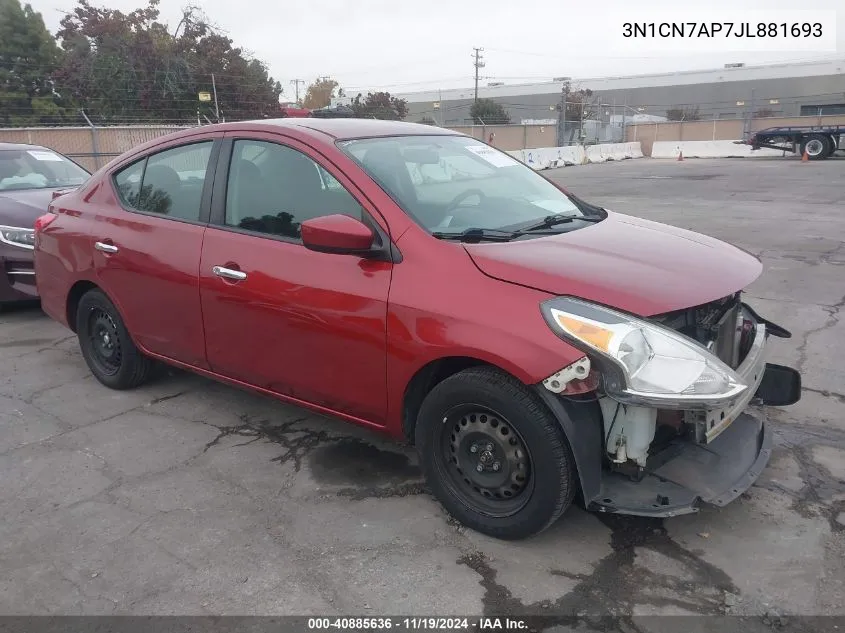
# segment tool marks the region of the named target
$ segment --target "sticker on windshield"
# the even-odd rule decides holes
[[[47,151],[29,150],[28,154],[37,160],[42,161],[47,161],[62,162],[62,158],[58,155],[52,152]]]
[[[484,145],[467,145],[466,148],[495,167],[506,167],[520,164],[518,161],[506,154]]]

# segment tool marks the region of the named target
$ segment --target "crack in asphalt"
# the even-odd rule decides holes
[[[821,306],[821,309],[828,313],[828,318],[824,324],[819,327],[809,330],[803,335],[801,344],[797,349],[799,357],[797,363],[797,367],[799,371],[804,372],[804,366],[807,361],[807,349],[810,337],[813,335],[826,330],[838,324],[839,320],[839,312],[845,305],[845,295],[841,300],[832,306]]]
[[[819,389],[807,387],[802,387],[802,391],[805,391],[818,394],[823,396],[827,398],[831,398],[839,401],[840,403],[845,404],[845,394],[838,393],[823,389]]]
[[[793,498],[792,508],[798,515],[808,519],[815,519],[821,516],[827,520],[832,533],[845,531],[845,526],[838,521],[839,514],[845,511],[845,499],[836,499],[845,493],[845,480],[839,480],[813,458],[813,448],[825,445],[840,449],[845,443],[845,432],[832,429],[821,429],[816,427],[792,424],[776,424],[775,429],[775,436],[779,444],[793,456],[799,467],[799,477],[803,484],[802,488],[797,492],[777,485],[779,491]]]
[[[304,428],[300,425],[310,418],[306,416],[276,424],[266,419],[252,419],[244,413],[238,425],[220,426],[204,423],[217,429],[218,435],[205,445],[203,453],[207,452],[228,437],[242,437],[248,440],[235,446],[242,446],[261,441],[272,442],[283,447],[285,451],[271,460],[281,464],[292,464],[295,472],[300,472],[305,458],[309,458],[310,473],[319,481],[333,485],[347,485],[334,492],[335,496],[358,500],[373,498],[379,499],[420,495],[428,492],[418,467],[404,453],[380,449],[374,445],[352,436],[331,434],[327,431]]]
[[[485,615],[505,614],[524,618],[537,631],[557,625],[585,624],[590,630],[603,632],[629,630],[638,630],[632,619],[634,607],[644,605],[680,607],[685,610],[707,615],[721,615],[726,612],[725,595],[739,593],[731,578],[723,571],[681,546],[670,538],[662,520],[600,513],[597,517],[611,530],[611,553],[600,560],[590,574],[578,574],[552,569],[549,573],[576,581],[578,585],[555,601],[542,601],[526,604],[517,599],[507,587],[497,581],[497,572],[482,552],[474,552],[461,557],[457,562],[470,568],[480,576],[480,583],[485,591],[482,601]],[[685,577],[657,573],[636,565],[635,548],[646,548],[679,562],[686,572]]]

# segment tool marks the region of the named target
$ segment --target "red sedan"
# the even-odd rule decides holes
[[[474,529],[500,538],[521,538],[541,531],[564,513],[577,492],[590,510],[666,517],[696,511],[703,502],[722,506],[742,494],[758,477],[770,456],[771,434],[763,420],[744,411],[751,399],[782,406],[800,398],[800,377],[796,370],[764,362],[769,335],[788,338],[788,332],[758,315],[742,299],[741,291],[761,273],[761,263],[746,252],[705,236],[612,212],[577,198],[513,158],[477,140],[433,126],[355,119],[289,119],[208,126],[156,139],[111,162],[75,192],[57,199],[35,227],[35,271],[44,311],[76,332],[89,370],[107,387],[127,390],[147,380],[153,361],[162,361],[414,442],[431,490],[453,516]]]

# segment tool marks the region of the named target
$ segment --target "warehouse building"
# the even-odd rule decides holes
[[[549,122],[557,117],[556,109],[567,82],[573,90],[591,90],[595,113],[605,121],[621,117],[664,117],[670,109],[696,110],[701,119],[732,119],[759,116],[809,116],[823,114],[845,114],[845,58],[835,60],[750,66],[739,63],[712,70],[586,79],[558,77],[545,82],[520,84],[492,83],[479,87],[479,98],[490,98],[505,106],[513,123]],[[445,126],[471,123],[469,111],[474,98],[474,86],[465,88],[397,94],[409,103],[408,121],[428,119]]]

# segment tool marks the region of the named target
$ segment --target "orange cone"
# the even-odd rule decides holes
[[[679,162],[684,160],[682,150],[679,150],[679,155],[677,160],[679,161]]]
[[[802,162],[806,162],[809,161],[809,156],[807,151],[806,148],[805,149],[802,156]]]

